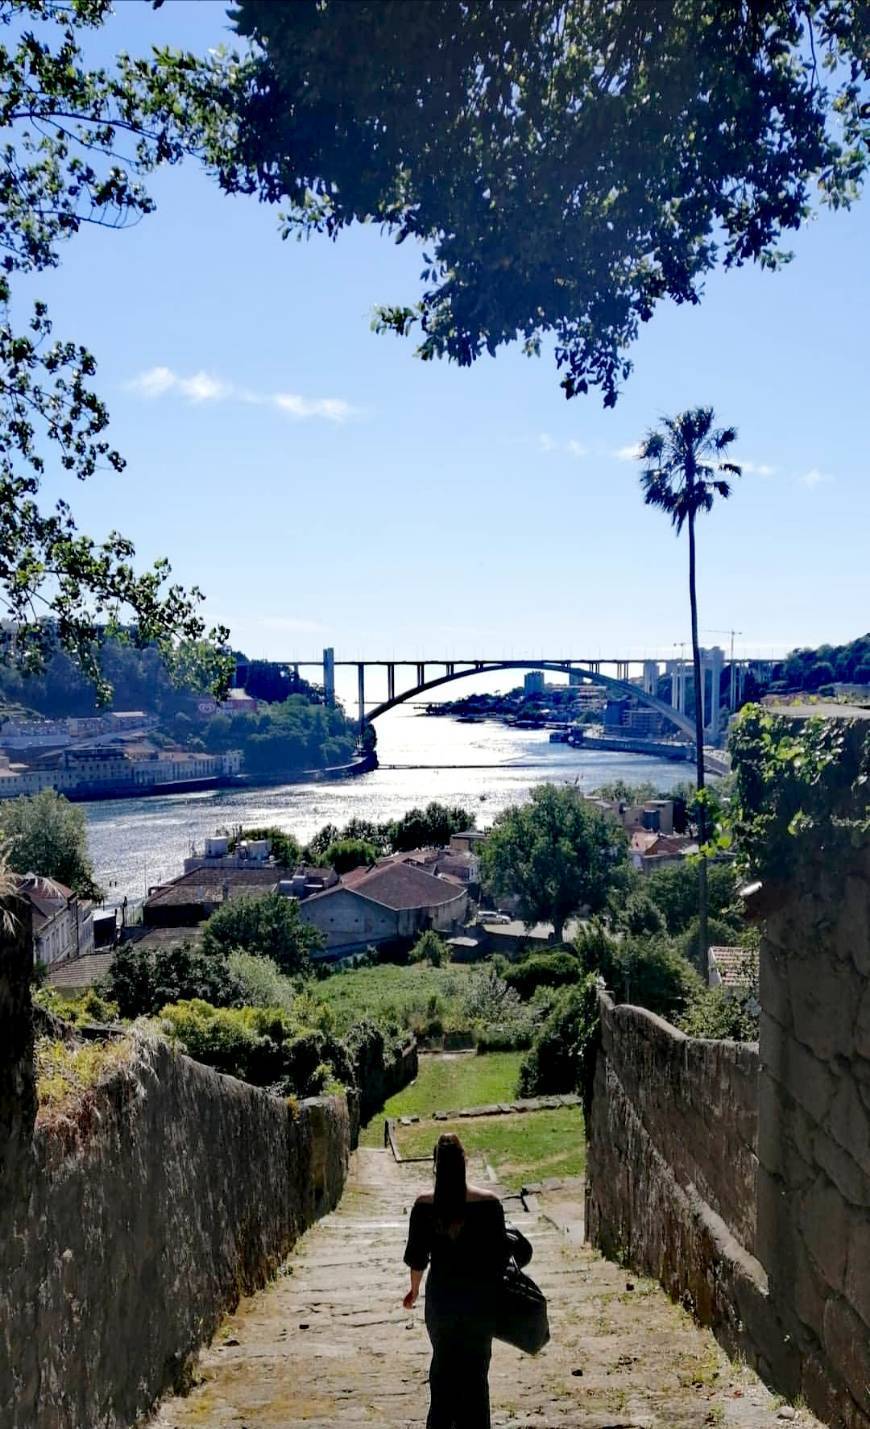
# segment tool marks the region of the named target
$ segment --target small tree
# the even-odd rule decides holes
[[[260,896],[245,896],[226,902],[204,924],[202,944],[203,952],[211,954],[225,954],[237,950],[271,958],[284,973],[304,973],[309,971],[311,954],[324,946],[325,940],[321,932],[303,922],[297,902],[275,892]]]
[[[10,870],[20,874],[32,873],[55,880],[67,886],[82,897],[99,898],[103,893],[97,884],[88,850],[85,818],[82,810],[51,790],[45,790],[35,795],[12,800],[0,810],[0,833],[8,842],[8,865]]]
[[[376,848],[365,840],[357,838],[343,838],[330,844],[322,854],[322,861],[325,866],[333,868],[339,875],[361,866],[374,864],[378,856]]]
[[[440,967],[450,961],[450,950],[444,939],[434,929],[428,929],[421,936],[410,952],[408,960],[412,963],[428,962],[432,967]]]
[[[661,431],[650,431],[642,444],[639,458],[643,464],[641,483],[646,503],[667,513],[678,534],[687,526],[689,553],[689,588],[693,661],[698,833],[702,847],[707,835],[704,750],[704,705],[698,625],[696,578],[695,522],[699,514],[711,511],[717,496],[727,500],[731,489],[726,475],[741,476],[741,468],[723,457],[738,435],[734,428],[714,429],[714,409],[700,407],[663,420]],[[702,974],[707,975],[707,876],[706,859],[703,854],[699,862],[698,894]]]
[[[521,1065],[519,1081],[520,1095],[527,1096],[579,1092],[588,1092],[594,1060],[594,1052],[598,1023],[597,982],[595,976],[589,975],[578,985],[562,989]]]
[[[565,921],[584,906],[594,913],[603,907],[615,876],[627,866],[626,836],[618,824],[595,809],[572,786],[537,785],[528,803],[508,808],[498,816],[481,852],[483,882],[498,895],[516,895],[527,927],[540,920],[553,922],[556,942],[561,942]]]

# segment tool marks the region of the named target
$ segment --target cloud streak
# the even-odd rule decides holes
[[[156,366],[139,374],[125,385],[126,390],[146,400],[155,400],[171,395],[180,396],[192,404],[199,405],[230,401],[270,407],[295,419],[321,419],[340,424],[358,414],[358,409],[343,399],[332,397],[308,397],[292,392],[261,393],[244,388],[203,370],[188,376],[181,375],[166,366]]]
[[[569,439],[563,442],[554,439],[549,433],[540,433],[538,440],[539,448],[543,453],[561,453],[569,455],[577,459],[581,459],[588,455],[588,448],[575,439]]]
[[[828,473],[823,472],[817,468],[812,468],[798,478],[801,485],[808,489],[813,489],[820,485],[829,483],[833,481],[833,477]]]

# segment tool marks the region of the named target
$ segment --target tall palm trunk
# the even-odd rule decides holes
[[[704,788],[704,698],[698,630],[694,511],[690,511],[688,518],[689,542],[689,576],[695,704],[696,756],[696,784],[699,794]],[[702,855],[699,866],[699,970],[704,982],[708,982],[707,883],[706,858]],[[702,799],[698,807],[698,839],[702,848],[706,841],[706,810]]]

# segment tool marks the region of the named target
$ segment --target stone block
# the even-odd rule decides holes
[[[831,1292],[828,1286],[815,1270],[800,1241],[798,1240],[792,1266],[792,1285],[793,1307],[803,1325],[807,1327],[821,1340],[825,1305]]]
[[[843,1197],[855,1205],[870,1208],[870,1179],[847,1151],[820,1129],[816,1134],[814,1145],[815,1159],[835,1183]]]
[[[870,1399],[867,1394],[870,1383],[870,1337],[866,1332],[866,1327],[848,1303],[843,1299],[835,1297],[828,1301],[825,1309],[823,1342],[830,1363],[834,1370],[842,1379],[857,1403],[870,1411]]]
[[[853,1026],[855,1008],[862,992],[861,981],[853,968],[834,962],[821,944],[814,956],[795,957],[788,965],[794,1033],[798,1040],[811,1049],[820,1060],[827,1061],[838,1055],[851,1057],[854,1045]]]
[[[855,1030],[855,1037],[854,1050],[862,1057],[870,1061],[870,983],[868,983],[861,996]]]
[[[867,1327],[866,1333],[870,1336],[870,1218],[865,1213],[852,1211],[850,1215],[850,1226],[845,1287],[846,1297]]]
[[[802,1106],[816,1123],[825,1123],[836,1088],[836,1079],[825,1061],[821,1060],[805,1045],[789,1034],[783,1031],[767,1038],[762,1059],[762,1076],[765,1071],[784,1087],[795,1102]]]
[[[840,918],[837,933],[837,941],[844,952],[850,955],[858,972],[865,978],[870,978],[870,883],[862,876],[854,874],[846,879]]]
[[[759,1163],[776,1176],[782,1174],[784,1162],[784,1144],[789,1117],[786,1108],[788,1100],[780,1084],[763,1070],[758,1082],[758,1127],[757,1146]]]
[[[870,1114],[861,1097],[856,1082],[848,1075],[841,1078],[831,1105],[828,1123],[830,1133],[861,1167],[866,1174],[870,1176]]]
[[[766,1013],[781,1026],[787,1028],[791,1026],[791,1007],[786,958],[770,944],[769,940],[763,939],[759,960],[759,1000]]]
[[[824,1282],[833,1290],[839,1292],[843,1290],[850,1228],[848,1210],[838,1189],[823,1175],[819,1175],[812,1187],[799,1198],[798,1224],[803,1241],[816,1270]]]

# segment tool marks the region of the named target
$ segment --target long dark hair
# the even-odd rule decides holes
[[[434,1206],[435,1227],[439,1232],[455,1237],[461,1229],[465,1219],[466,1195],[466,1157],[461,1141],[454,1133],[440,1135],[434,1151],[435,1173]]]

